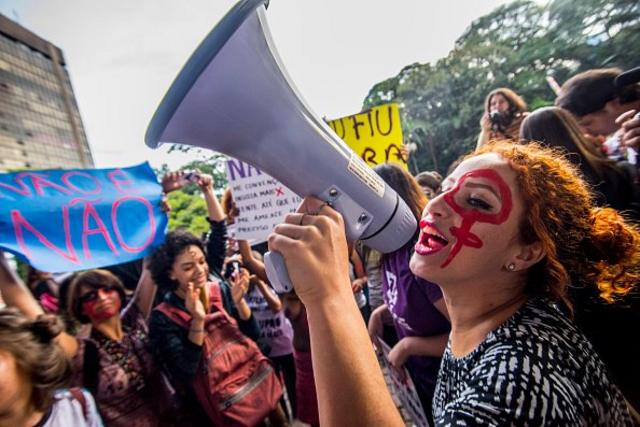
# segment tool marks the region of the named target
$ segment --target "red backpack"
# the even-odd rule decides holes
[[[214,425],[223,426],[254,426],[263,422],[267,415],[275,409],[283,392],[280,382],[270,362],[260,351],[256,344],[239,330],[237,323],[223,308],[220,287],[216,284],[211,284],[210,289],[211,312],[205,318],[205,333],[202,356],[197,374],[192,385],[200,404]],[[191,319],[190,314],[166,303],[161,303],[155,308],[177,324],[189,330]]]

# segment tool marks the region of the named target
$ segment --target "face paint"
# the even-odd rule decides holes
[[[105,293],[105,297],[97,297],[82,304],[83,313],[87,315],[92,321],[100,322],[108,319],[118,314],[121,307],[121,303],[119,295],[116,290],[112,290],[100,289],[95,292],[100,292]],[[106,299],[111,299],[112,303],[104,301]]]
[[[449,255],[440,268],[443,268],[447,266],[453,259],[464,245],[475,248],[479,248],[483,246],[481,239],[470,231],[475,222],[493,224],[497,225],[502,223],[507,220],[512,209],[512,199],[511,192],[508,186],[497,172],[491,169],[481,169],[466,173],[459,180],[455,187],[443,196],[445,201],[456,213],[462,217],[462,222],[460,227],[453,226],[449,228],[451,233],[456,238],[456,242]],[[502,204],[501,210],[497,213],[487,213],[481,212],[475,209],[465,209],[457,204],[455,197],[464,182],[469,178],[482,178],[490,181],[498,187]]]

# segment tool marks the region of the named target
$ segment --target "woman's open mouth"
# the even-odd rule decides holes
[[[415,251],[420,255],[430,255],[438,252],[448,245],[449,241],[444,236],[432,223],[423,220],[420,222],[421,228],[421,232],[418,241],[415,246]]]

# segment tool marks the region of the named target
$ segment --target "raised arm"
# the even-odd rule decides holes
[[[221,221],[225,219],[225,214],[213,190],[213,179],[211,175],[203,174],[199,176],[197,183],[203,193],[206,202],[208,213],[208,217],[210,221]]]
[[[4,253],[0,251],[0,291],[7,306],[16,307],[26,317],[30,320],[35,320],[39,315],[44,314],[44,310],[35,299],[24,283],[10,267]]]
[[[282,309],[282,303],[279,297],[271,287],[265,282],[256,276],[252,276],[251,281],[253,283],[257,286],[259,290],[264,297],[270,309],[274,313],[279,313]]]
[[[265,267],[263,262],[257,259],[253,256],[251,248],[249,244],[246,240],[238,240],[239,249],[243,260],[243,265],[253,274],[257,275],[259,279],[260,279],[268,283],[269,281],[266,272]]]
[[[224,261],[227,236],[224,212],[213,190],[213,178],[209,175],[200,175],[198,179],[197,184],[201,190],[205,199],[208,214],[207,218],[211,226],[211,232],[207,244],[207,259],[210,269],[220,274]]]
[[[442,334],[429,336],[407,336],[401,339],[391,350],[388,357],[390,362],[394,367],[399,368],[404,365],[410,356],[427,356],[441,358],[447,344],[449,337],[449,332],[443,332]],[[423,285],[426,290],[426,295],[433,305],[448,321],[449,317],[444,299],[440,290],[435,284],[425,283]]]
[[[151,276],[151,273],[148,267],[149,257],[146,257],[143,262],[143,268],[131,303],[135,303],[138,309],[145,320],[147,320],[151,311],[156,293],[157,289],[156,285]]]
[[[348,254],[343,221],[340,215],[314,198],[307,198],[301,206],[301,212],[321,212],[317,215],[289,214],[285,223],[278,225],[269,239],[270,249],[279,251],[284,257],[290,277],[298,295],[306,307],[311,340],[312,356],[319,406],[320,424],[329,426],[342,425],[369,425],[404,426],[403,421],[390,396],[350,287],[347,262]]]
[[[491,124],[488,113],[485,112],[482,117],[480,123],[481,130],[479,134],[476,146],[476,150],[488,143],[490,138]]]
[[[9,266],[4,253],[0,250],[0,291],[5,302],[9,306],[15,307],[23,313],[25,317],[31,320],[35,320],[40,315],[45,313],[21,279],[17,275]],[[76,338],[63,331],[56,339],[58,343],[69,357],[73,357],[76,353],[78,348],[78,344]]]
[[[351,253],[350,257],[350,261],[353,266],[355,278],[351,283],[352,291],[356,293],[362,290],[366,284],[368,279],[367,278],[365,269],[362,260],[360,256],[354,248]]]

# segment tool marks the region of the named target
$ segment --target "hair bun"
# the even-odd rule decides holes
[[[625,221],[624,217],[615,210],[610,208],[593,208],[590,215],[591,231],[585,251],[586,256],[593,264],[588,276],[591,280],[596,283],[600,291],[600,297],[612,303],[616,298],[626,295],[633,289],[640,278],[640,233],[638,229]]]
[[[37,339],[39,341],[45,344],[50,342],[62,332],[63,328],[62,322],[60,320],[57,316],[49,314],[44,314],[37,317],[37,319],[29,324],[28,328]]]
[[[603,261],[610,265],[614,265],[624,261],[637,249],[638,242],[637,239],[638,234],[637,231],[629,227],[622,216],[615,210],[611,208],[596,208],[592,210],[590,215],[591,227],[590,239],[594,250],[591,255],[593,261]]]

